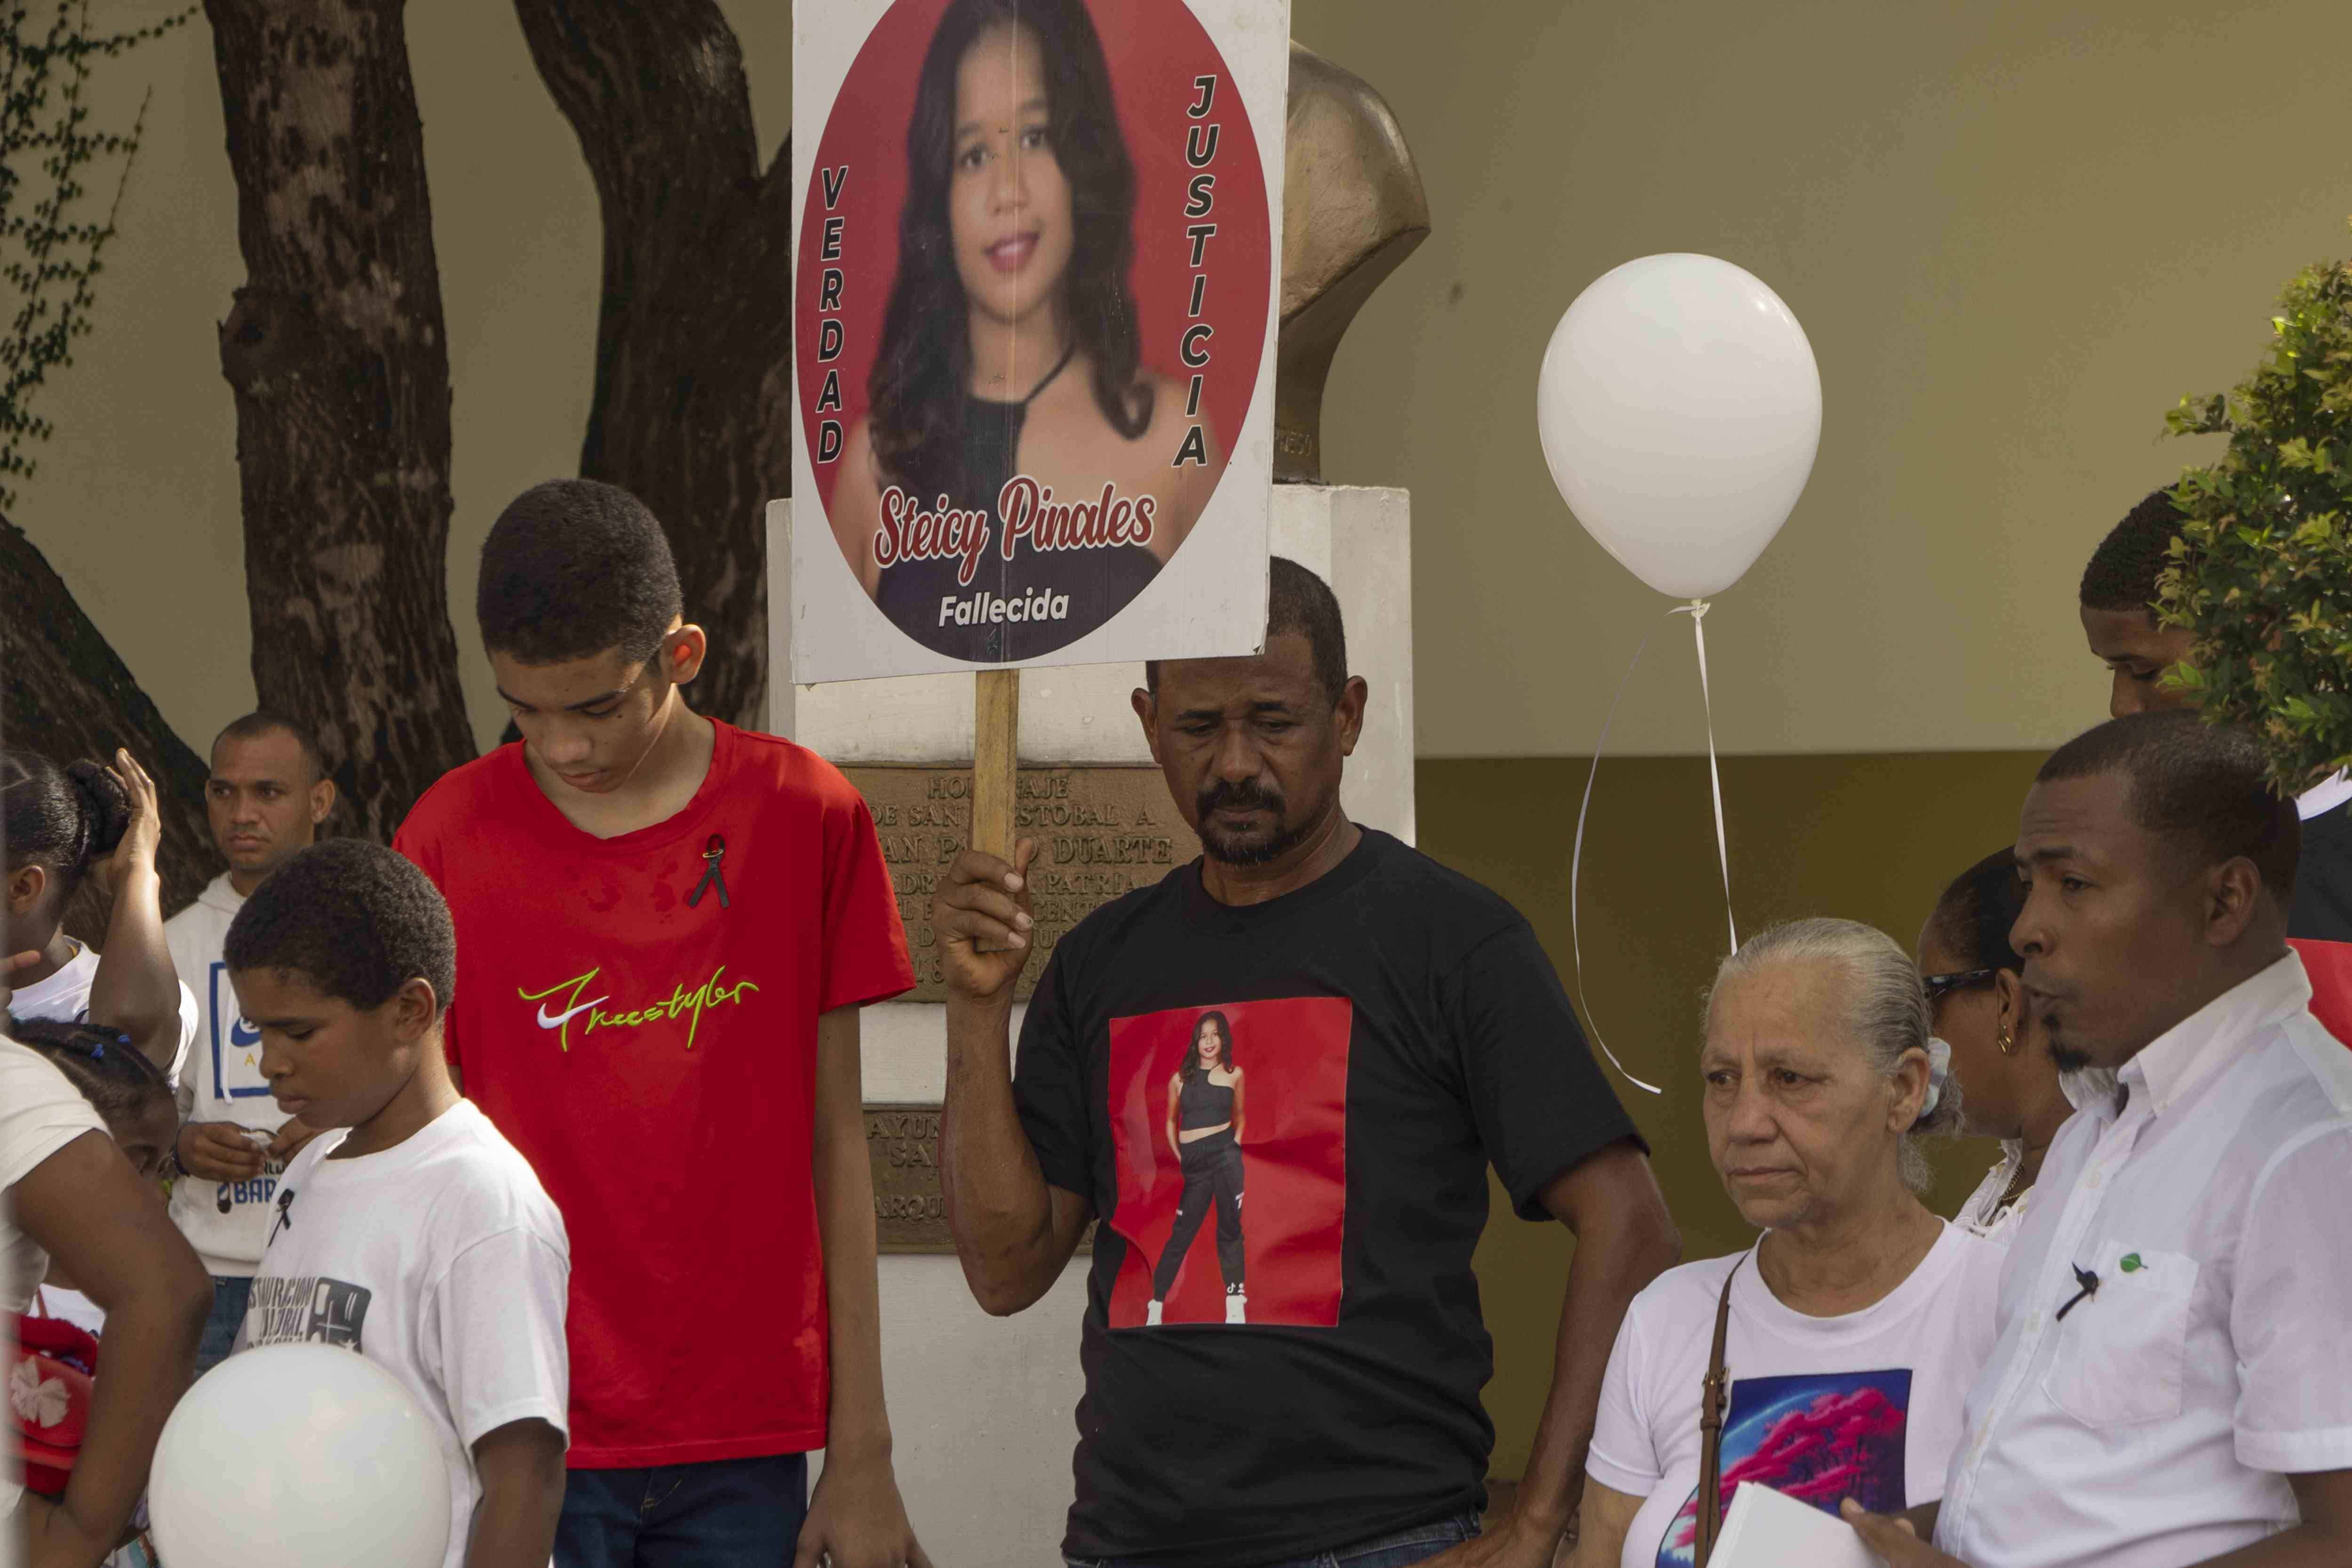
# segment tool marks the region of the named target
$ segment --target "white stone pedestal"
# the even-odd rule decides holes
[[[964,1568],[1031,1568],[1055,1561],[1069,1501],[1087,1260],[1079,1258],[1042,1300],[1014,1319],[990,1320],[971,1300],[953,1257],[894,1254],[880,1258],[884,1364],[900,1485],[916,1529],[935,1559]],[[1342,799],[1355,820],[1414,839],[1410,520],[1407,493],[1398,489],[1280,486],[1274,490],[1272,549],[1321,574],[1338,595],[1347,629],[1350,668],[1370,686],[1365,734],[1349,766]],[[791,501],[776,500],[768,507],[771,726],[839,764],[968,764],[973,750],[973,681],[962,674],[793,687],[789,630]],[[1024,672],[1019,750],[1024,764],[1149,764],[1149,751],[1129,701],[1143,673],[1135,664],[1034,669]],[[927,1003],[869,1007],[863,1017],[864,1098],[869,1102],[940,1102],[944,1091],[944,1009]]]

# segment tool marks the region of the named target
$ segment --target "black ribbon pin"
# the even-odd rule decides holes
[[[723,860],[726,847],[723,837],[714,833],[709,837],[703,855],[707,868],[701,879],[688,895],[686,901],[690,908],[698,906],[705,892],[715,889],[720,907],[724,909],[730,908],[730,896],[723,874]]]
[[[2074,1264],[2074,1270],[2079,1288],[2076,1293],[2057,1310],[2053,1321],[2062,1321],[2075,1306],[2095,1295],[2101,1282],[2100,1278],[2094,1272]]]

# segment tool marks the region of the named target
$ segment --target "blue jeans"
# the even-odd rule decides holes
[[[553,1555],[556,1568],[782,1568],[791,1563],[806,1514],[808,1492],[806,1456],[786,1455],[646,1468],[570,1470]]]
[[[215,1299],[201,1338],[194,1368],[195,1376],[200,1377],[227,1358],[247,1313],[252,1288],[251,1277],[214,1277]]]
[[[1424,1562],[1481,1534],[1478,1515],[1465,1514],[1332,1550],[1265,1565],[1261,1568],[1403,1568]],[[1149,1558],[1087,1559],[1065,1557],[1068,1568],[1150,1568]]]

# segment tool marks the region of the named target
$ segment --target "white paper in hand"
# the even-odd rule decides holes
[[[1710,1568],[1885,1568],[1882,1560],[1864,1544],[1852,1527],[1836,1517],[1763,1486],[1743,1482],[1737,1488],[1711,1560]]]

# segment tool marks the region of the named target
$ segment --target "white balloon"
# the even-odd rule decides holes
[[[1625,263],[1596,280],[1569,307],[1551,337],[1537,389],[1538,426],[1549,471],[1578,521],[1612,555],[1654,588],[1680,599],[1706,598],[1735,584],[1776,535],[1804,488],[1818,447],[1822,406],[1818,369],[1806,335],[1784,302],[1760,280],[1728,262],[1700,255],[1665,254]]]
[[[450,1530],[452,1477],[428,1418],[411,1394],[387,1372],[349,1349],[306,1342],[266,1347],[232,1356],[197,1382],[169,1418],[159,1443],[151,1476],[149,1504],[160,1560],[177,1568],[441,1568]]]

